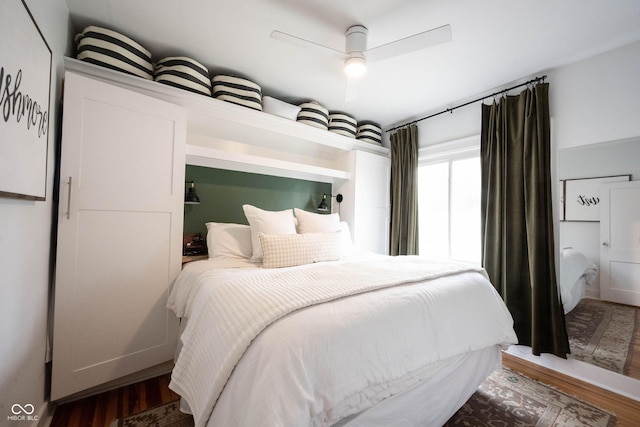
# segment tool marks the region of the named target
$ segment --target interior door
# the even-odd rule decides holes
[[[166,307],[169,288],[181,269],[186,125],[186,115],[181,107],[72,73],[66,72],[65,79],[63,134],[60,171],[60,193],[56,268],[52,382],[52,401],[171,360],[174,354],[177,340],[177,320]]]
[[[601,280],[601,299],[631,305],[640,306],[640,181],[626,182],[603,184],[600,191],[601,204],[600,233],[601,237],[600,258]]]

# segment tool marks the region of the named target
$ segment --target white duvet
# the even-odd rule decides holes
[[[210,269],[212,262],[191,263],[180,276],[171,293],[168,306],[188,322],[180,340],[182,345],[169,387],[180,394],[194,416],[197,426],[330,426],[345,417],[366,409],[386,398],[406,390],[432,375],[452,357],[491,346],[516,344],[511,317],[483,270],[466,264],[434,263],[418,257],[392,257],[372,256],[365,259],[325,263],[274,270],[255,268]]]

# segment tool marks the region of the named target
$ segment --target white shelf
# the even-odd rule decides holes
[[[316,166],[242,153],[238,153],[225,150],[188,144],[186,150],[186,164],[200,166],[277,176],[323,182],[333,183],[350,180],[350,173],[342,170],[326,168]]]
[[[205,135],[249,145],[292,153],[303,153],[310,157],[328,158],[353,150],[360,150],[388,156],[388,148],[357,140],[280,117],[183,90],[159,83],[112,70],[71,58],[65,58],[65,69],[82,74],[185,107],[188,111],[187,130],[189,134]]]

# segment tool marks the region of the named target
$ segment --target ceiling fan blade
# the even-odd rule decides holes
[[[353,77],[347,76],[346,80],[345,97],[345,102],[352,102],[356,100],[358,95],[358,89],[360,85],[361,78],[357,77]]]
[[[295,45],[301,47],[315,50],[322,53],[332,55],[341,59],[345,59],[346,56],[344,52],[319,44],[311,41],[276,30],[273,30],[270,36],[271,38]]]
[[[365,56],[368,61],[378,61],[405,54],[411,52],[451,41],[452,37],[451,27],[449,24],[439,27],[398,40],[370,49],[364,52]]]

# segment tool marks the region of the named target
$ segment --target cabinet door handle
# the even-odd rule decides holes
[[[67,207],[66,218],[69,219],[70,219],[71,196],[72,184],[72,177],[69,177],[68,184],[68,192]]]

